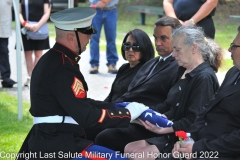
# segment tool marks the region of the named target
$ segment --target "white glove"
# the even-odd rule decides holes
[[[143,125],[142,124],[138,119],[135,119],[133,120],[129,123],[134,123],[139,125]]]
[[[133,102],[129,104],[124,108],[128,109],[131,115],[131,119],[130,123],[131,122],[135,119],[139,117],[145,110],[149,109],[150,108],[141,103]]]

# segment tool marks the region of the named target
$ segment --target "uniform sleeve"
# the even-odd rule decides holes
[[[83,77],[79,71],[80,70],[73,70],[71,65],[67,67],[61,68],[57,71],[54,80],[56,81],[52,87],[52,91],[59,104],[67,114],[73,118],[78,124],[84,128],[89,128],[100,129],[112,127],[125,127],[129,125],[130,119],[130,114],[128,110],[124,108],[117,109],[111,106],[113,104],[97,101],[92,100],[86,98],[87,92],[84,87],[85,82]]]
[[[228,134],[225,134],[217,138],[210,141],[205,140],[207,139],[202,139],[198,141],[195,142],[193,146],[193,150],[192,153],[198,153],[198,156],[203,156],[203,153],[207,152],[214,151],[216,157],[232,157],[234,156],[239,157],[240,155],[240,133],[240,129],[237,129]]]
[[[83,100],[85,101],[85,102],[90,104],[91,105],[99,108],[106,109],[114,107],[114,103],[105,102],[97,100],[91,99],[92,98],[87,98]]]
[[[185,104],[188,106],[183,106],[187,109],[186,116],[186,117],[174,122],[173,126],[174,131],[181,130],[185,130],[186,132],[193,123],[194,122],[197,115],[201,111],[203,106],[208,102],[209,102],[212,97],[217,89],[219,89],[215,87],[218,82],[215,81],[211,75],[205,75],[200,77],[194,82],[192,86],[187,86],[191,88],[192,88],[189,94],[187,103]]]

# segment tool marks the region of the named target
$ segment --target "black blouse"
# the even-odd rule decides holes
[[[128,88],[129,85],[138,71],[142,66],[144,63],[139,62],[135,67],[130,68],[130,64],[128,63],[123,64],[119,69],[115,79],[112,85],[111,90],[108,96],[107,97],[104,101],[107,102],[113,102],[125,93],[127,92]]]
[[[44,13],[44,4],[46,3],[50,4],[49,0],[28,0],[28,20],[31,21],[39,21],[42,17]],[[25,1],[26,0],[20,0],[22,10],[22,14],[25,21],[26,19],[25,2]]]
[[[179,80],[171,89],[168,94],[166,101],[155,106],[155,110],[166,115],[169,119],[174,121],[173,127],[174,131],[183,130],[187,131],[192,123],[193,123],[197,115],[205,104],[210,101],[210,100],[219,87],[219,84],[216,75],[210,65],[208,61],[207,61],[198,66],[194,70],[187,74],[185,79],[180,79],[186,69],[182,67],[179,67],[178,75]]]
[[[182,20],[186,21],[184,20],[189,20],[199,9],[206,1],[207,0],[174,0],[174,5],[173,3],[174,10],[178,19]],[[214,16],[215,12],[216,9],[212,9],[214,10],[207,16]]]

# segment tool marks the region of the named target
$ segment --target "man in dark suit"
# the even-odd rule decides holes
[[[206,159],[215,158],[227,160],[234,159],[240,159],[240,106],[240,76],[240,25],[238,28],[238,33],[236,37],[228,50],[231,54],[233,61],[234,66],[228,71],[222,84],[219,90],[208,104],[203,107],[203,112],[199,115],[194,123],[191,127],[189,131],[192,137],[195,141],[195,143],[186,144],[182,144],[180,149],[179,146],[179,142],[176,143],[173,150],[173,156],[177,156],[178,152],[183,152],[187,157],[191,153],[196,153],[193,158],[202,159]]]
[[[167,97],[168,92],[175,82],[175,77],[177,73],[178,68],[178,64],[172,56],[171,34],[173,29],[181,25],[179,21],[175,18],[170,17],[166,16],[166,17],[161,18],[155,22],[154,32],[153,34],[155,42],[155,46],[159,56],[147,62],[141,67],[131,83],[129,87],[127,92],[115,102],[139,102],[144,104],[150,107],[158,104],[164,101]],[[156,136],[156,134],[147,130],[143,127],[139,125],[135,124],[131,124],[128,128],[107,129],[98,134],[95,140],[96,144],[105,146],[117,151],[123,152],[125,145],[130,142],[142,139],[144,139]]]

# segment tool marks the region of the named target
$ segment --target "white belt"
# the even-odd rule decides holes
[[[57,116],[53,116],[39,117],[34,117],[34,124],[43,123],[67,123],[74,124],[78,125],[78,124],[72,117],[68,116],[59,116],[55,115]]]

